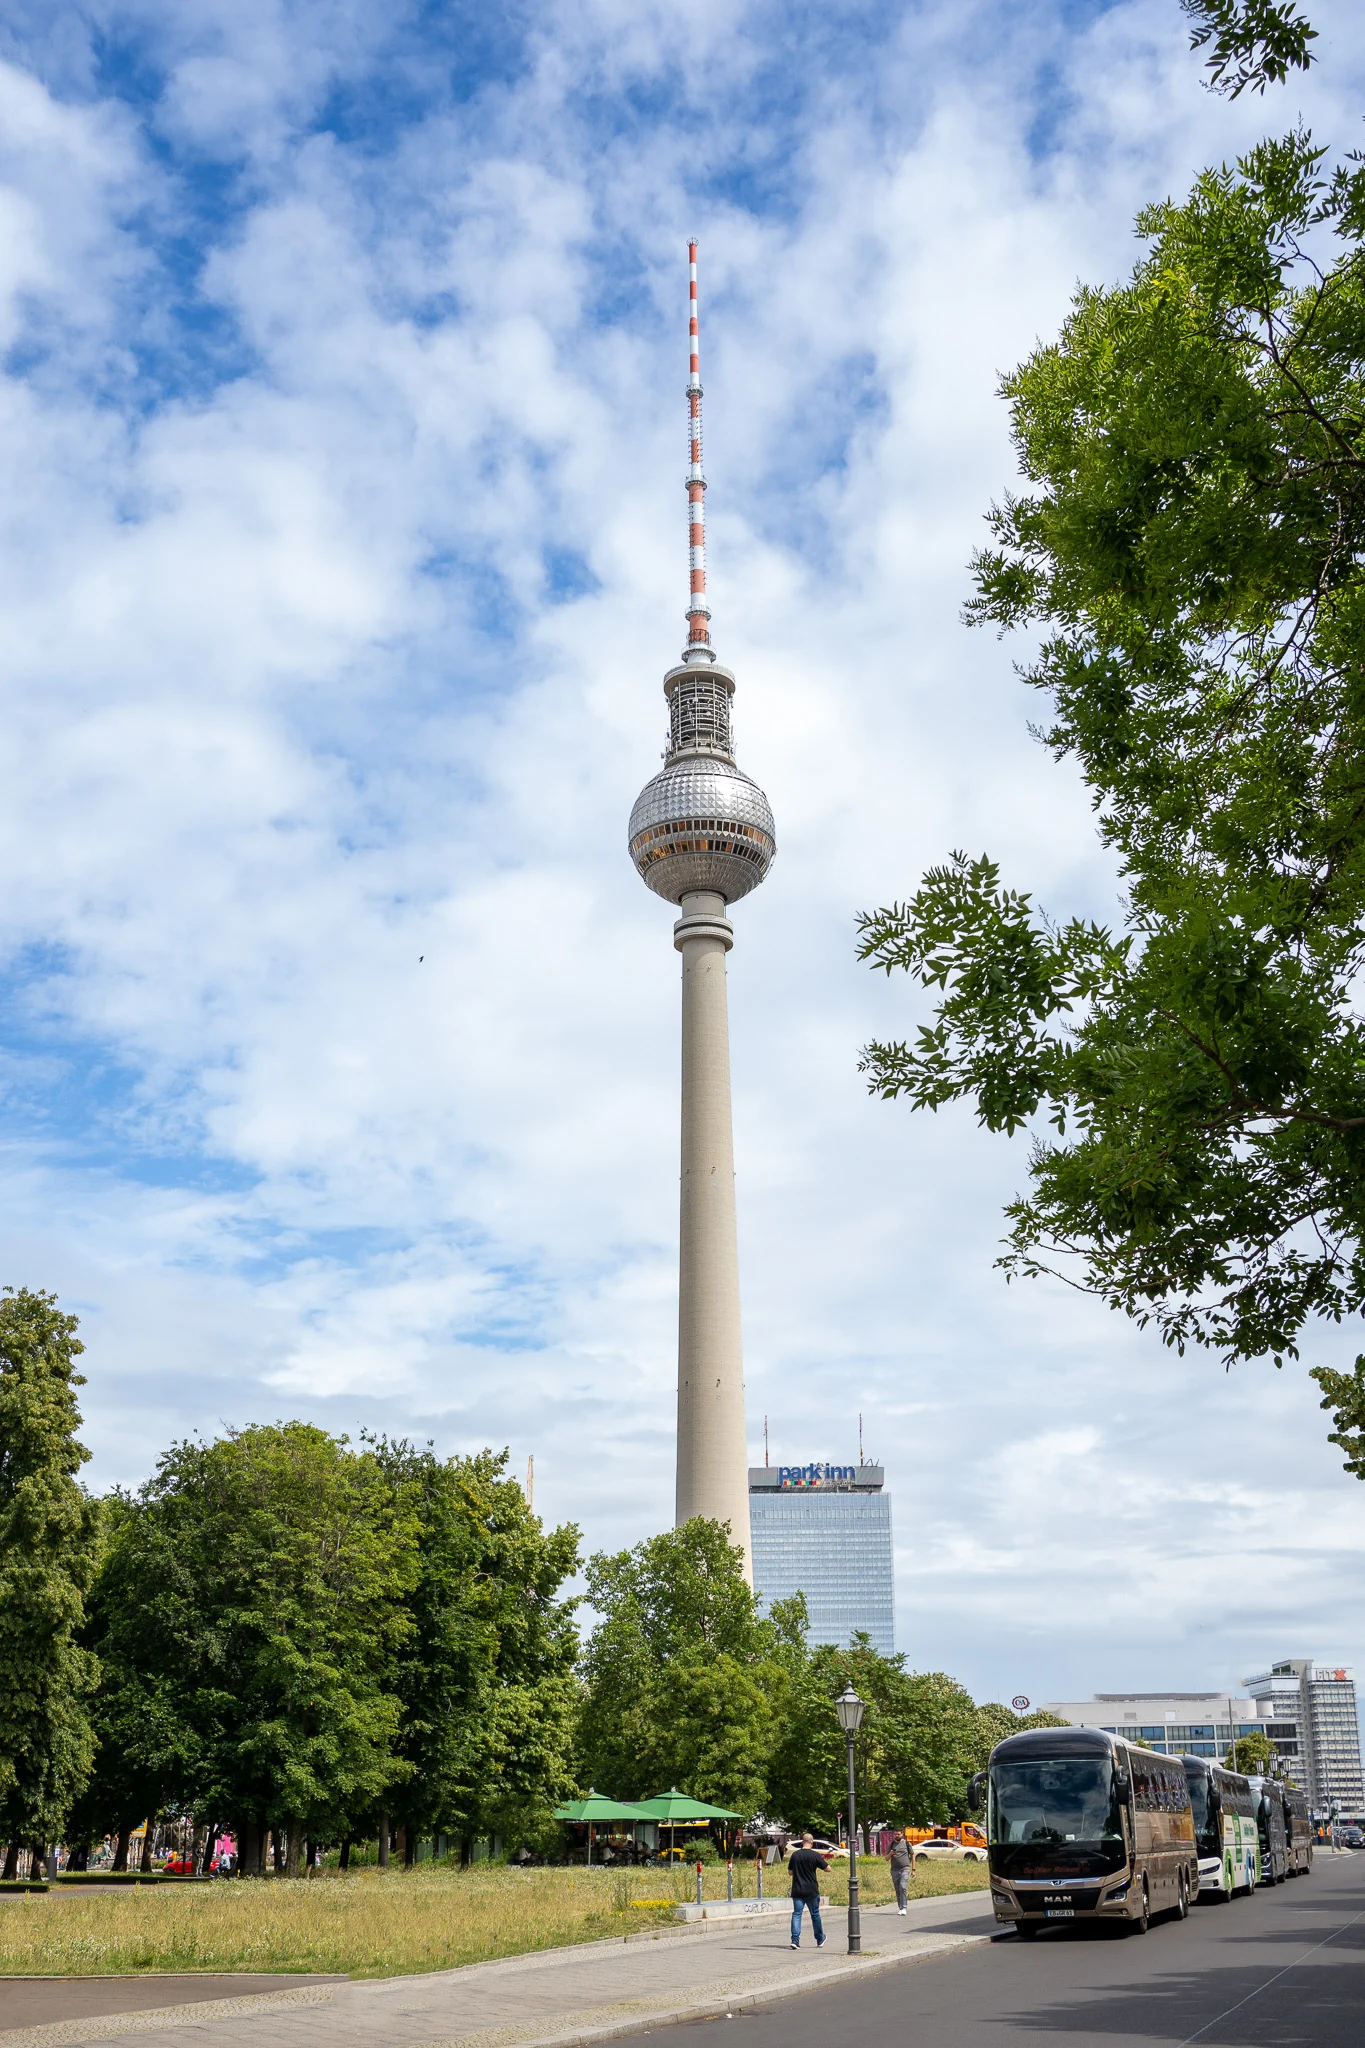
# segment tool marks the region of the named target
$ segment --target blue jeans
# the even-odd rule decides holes
[[[792,1901],[791,1940],[793,1945],[798,1945],[800,1940],[803,1910],[809,1910],[817,1944],[823,1943],[824,1938],[818,1897],[808,1898],[797,1896]]]

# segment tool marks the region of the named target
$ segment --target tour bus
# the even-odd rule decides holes
[[[1257,1823],[1257,1802],[1248,1779],[1208,1759],[1186,1754],[1181,1760],[1188,1785],[1198,1851],[1199,1893],[1204,1897],[1226,1902],[1238,1891],[1252,1892],[1262,1875],[1261,1847]]]
[[[1313,1835],[1307,1796],[1297,1788],[1281,1784],[1287,1842],[1288,1876],[1306,1874],[1311,1870],[1313,1857]]]
[[[1168,1911],[1183,1920],[1198,1889],[1198,1860],[1188,1785],[1179,1761],[1135,1746],[1096,1727],[1029,1730],[1006,1738],[993,1748],[987,1771],[972,1779],[969,1800],[978,1809],[985,1785],[991,1894],[996,1918],[1028,1939],[1056,1920],[1093,1919],[1143,1934],[1153,1913]]]
[[[1289,1873],[1288,1840],[1285,1822],[1284,1789],[1279,1780],[1251,1774],[1248,1783],[1256,1810],[1261,1882],[1272,1887],[1283,1882]]]

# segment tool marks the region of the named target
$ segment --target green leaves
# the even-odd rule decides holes
[[[771,1746],[772,1688],[781,1678],[774,1662],[780,1636],[760,1618],[740,1560],[722,1525],[699,1518],[617,1554],[596,1553],[587,1564],[588,1602],[602,1617],[583,1654],[584,1697],[580,1732],[582,1780],[624,1798],[650,1797],[676,1782],[706,1801],[755,1812],[766,1799],[765,1765]]]
[[[1264,94],[1267,84],[1284,82],[1291,68],[1306,70],[1313,61],[1309,45],[1318,32],[1284,0],[1181,0],[1183,9],[1196,25],[1190,36],[1192,50],[1208,48],[1209,88],[1234,99],[1249,86]]]
[[[906,1094],[914,1107],[936,1107],[969,1092],[975,1099],[980,1120],[991,1130],[1014,1131],[1046,1101],[1060,1127],[1073,1091],[1066,1040],[1043,1027],[1088,1000],[1126,959],[1127,947],[1093,925],[1074,924],[1061,934],[1048,933],[1032,917],[1029,897],[1000,889],[996,864],[955,852],[949,866],[930,871],[913,901],[859,917],[859,957],[889,973],[898,967],[924,985],[946,991],[933,1025],[920,1028],[913,1051],[903,1043],[866,1047],[860,1063],[872,1091],[889,1100]]]
[[[75,1478],[89,1454],[75,1437],[80,1421],[74,1389],[84,1381],[74,1365],[83,1348],[76,1338],[77,1318],[60,1313],[52,1294],[6,1288],[0,1298],[0,1675],[0,1842],[55,1839],[63,1814],[88,1774],[94,1745],[87,1708],[97,1668],[77,1640],[95,1564],[95,1510]]]
[[[1312,1368],[1311,1377],[1317,1381],[1322,1393],[1321,1407],[1331,1412],[1336,1427],[1327,1440],[1337,1445],[1346,1453],[1344,1468],[1365,1480],[1365,1357],[1358,1357],[1350,1374],[1345,1374],[1323,1367]]]
[[[990,1130],[1035,1132],[1029,1189],[1010,1206],[1007,1271],[1061,1271],[1176,1344],[1211,1344],[1230,1358],[1293,1355],[1306,1320],[1358,1315],[1365,1306],[1365,1026],[1355,1004],[1365,940],[1365,170],[1323,171],[1323,151],[1297,131],[1201,177],[1187,202],[1150,207],[1139,223],[1151,246],[1125,286],[1080,292],[1062,333],[1004,382],[1027,492],[991,512],[992,548],[977,558],[972,622],[1042,630],[1026,680],[1051,701],[1046,744],[1079,765],[1124,888],[1120,929],[1049,921],[983,857],[930,870],[913,898],[860,920],[860,957],[936,993],[934,1016],[909,1038],[867,1046],[862,1063],[873,1092],[926,1108],[967,1099]],[[1223,61],[1280,63],[1297,27],[1282,8],[1200,8]],[[1335,259],[1305,256],[1303,235],[1327,227],[1338,237]]]
[[[391,1682],[403,1708],[397,1753],[403,1767],[390,1799],[391,1813],[417,1832],[449,1832],[468,1837],[499,1832],[534,1836],[573,1787],[573,1758],[578,1700],[574,1669],[578,1646],[573,1616],[578,1601],[559,1597],[563,1581],[578,1568],[578,1533],[571,1525],[546,1532],[529,1508],[520,1487],[506,1476],[507,1453],[438,1460],[430,1449],[379,1439],[373,1451],[391,1484],[412,1499],[417,1523],[417,1579],[406,1603],[412,1626],[391,1667]]]
[[[148,1701],[176,1701],[179,1726],[129,1752],[116,1719],[109,1721],[111,1786],[163,1777],[164,1790],[247,1819],[312,1822],[379,1797],[398,1772],[399,1702],[388,1680],[389,1665],[414,1626],[405,1605],[417,1574],[417,1519],[411,1492],[390,1486],[377,1460],[304,1423],[288,1423],[231,1433],[217,1442],[174,1445],[134,1501],[126,1503],[110,1538],[99,1595],[106,1626],[98,1646],[109,1667]]]

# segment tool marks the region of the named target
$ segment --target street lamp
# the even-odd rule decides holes
[[[854,1768],[855,1738],[864,1714],[864,1704],[850,1682],[835,1702],[835,1711],[846,1738],[847,1753],[849,1833],[848,1950],[850,1954],[860,1953],[861,1939],[857,1868],[855,1773]]]

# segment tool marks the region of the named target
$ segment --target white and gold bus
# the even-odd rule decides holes
[[[1183,1921],[1200,1884],[1189,1789],[1180,1761],[1136,1746],[1097,1727],[1041,1728],[1008,1737],[994,1747],[987,1770],[972,1781],[972,1801],[979,1806],[984,1782],[992,1901],[997,1921],[1014,1926],[1023,1939],[1061,1921],[1105,1921],[1125,1932],[1144,1933],[1152,1916],[1166,1912]]]

